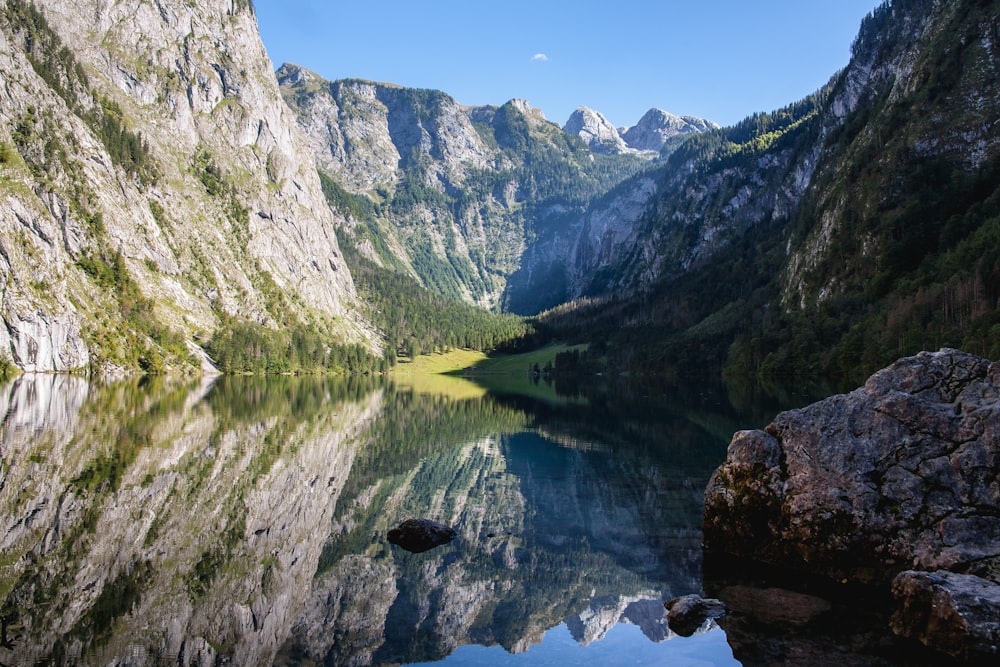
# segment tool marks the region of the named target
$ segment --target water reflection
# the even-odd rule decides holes
[[[661,604],[668,597],[701,590],[700,527],[702,492],[735,427],[746,427],[723,394],[705,389],[672,396],[645,388],[631,394],[620,387],[578,393],[572,402],[535,401],[510,395],[423,393],[372,379],[226,378],[211,382],[151,379],[96,386],[73,376],[23,376],[0,390],[5,407],[0,474],[0,615],[4,620],[0,664],[61,664],[392,664],[446,659],[463,646],[502,647],[505,655],[524,653],[561,627],[580,648],[606,643],[623,624],[640,630],[644,644],[658,645],[671,637]],[[453,543],[423,554],[409,554],[385,542],[386,530],[407,517],[427,517],[455,527],[459,535]]]

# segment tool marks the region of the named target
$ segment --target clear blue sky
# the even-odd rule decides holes
[[[577,106],[585,105],[603,113],[617,126],[633,125],[648,109],[656,107],[678,115],[696,115],[730,126],[753,112],[774,110],[814,92],[848,62],[850,46],[862,19],[880,0],[614,0],[607,1],[488,0],[254,0],[263,40],[275,67],[287,61],[309,68],[327,79],[356,78],[441,90],[465,105],[502,104],[512,98],[525,98],[549,119],[562,125]]]

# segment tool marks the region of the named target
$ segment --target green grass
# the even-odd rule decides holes
[[[395,376],[403,376],[417,374],[442,374],[453,373],[479,364],[488,358],[483,352],[465,349],[456,349],[446,353],[436,353],[425,355],[420,355],[412,359],[401,358],[397,366],[392,369],[391,374]]]
[[[588,345],[559,345],[549,346],[521,354],[488,356],[482,352],[465,349],[457,349],[444,353],[435,353],[427,355],[420,355],[413,359],[401,358],[400,363],[389,372],[395,376],[403,376],[421,374],[459,374],[467,376],[502,374],[527,374],[537,365],[540,370],[549,364],[554,365],[556,354],[573,350],[584,352]]]
[[[567,346],[569,345],[552,345],[525,353],[513,355],[500,355],[492,357],[486,357],[476,363],[474,368],[465,368],[464,375],[511,374],[526,374],[532,370],[537,363],[538,369],[543,369],[549,364],[555,365],[555,358],[558,353],[574,350],[582,352],[587,349],[588,345]]]
[[[419,356],[411,360],[405,358],[389,372],[396,383],[422,393],[445,395],[460,399],[480,397],[487,390],[501,394],[516,394],[556,403],[566,403],[572,400],[557,395],[552,384],[530,375],[536,364],[540,370],[550,363],[554,365],[556,354],[571,350],[584,351],[588,346],[549,345],[543,348],[522,354],[487,357],[484,353],[465,349]]]

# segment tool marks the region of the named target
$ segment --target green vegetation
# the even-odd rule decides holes
[[[34,70],[101,139],[113,161],[127,173],[145,184],[155,182],[158,176],[148,145],[140,135],[127,129],[120,105],[106,98],[94,99],[88,77],[82,66],[49,26],[43,15],[32,3],[21,0],[11,0],[6,3],[3,13],[4,25],[23,47]]]
[[[392,366],[400,355],[412,358],[421,354],[460,348],[488,352],[503,348],[524,337],[530,330],[522,318],[511,315],[500,315],[435,293],[422,287],[410,276],[394,268],[384,268],[361,255],[355,245],[356,237],[348,237],[342,231],[339,235],[340,245],[360,296],[369,306],[368,316],[386,337],[385,363]],[[370,224],[369,230],[376,230],[376,223],[368,216],[372,212],[337,185],[331,177],[320,174],[329,203],[342,212],[346,209],[353,215],[364,215],[360,222]],[[378,231],[370,231],[369,239],[379,239]]]
[[[301,374],[330,373],[369,373],[385,371],[386,361],[375,357],[362,345],[334,343],[304,324],[294,322],[279,330],[243,320],[229,317],[224,319],[205,348],[222,372],[229,373]]]
[[[113,337],[107,332],[95,334],[102,339],[95,348],[103,354],[113,354],[112,361],[143,370],[148,373],[162,373],[172,366],[183,366],[193,363],[182,335],[160,322],[153,312],[153,302],[144,296],[127,268],[120,249],[109,257],[105,251],[91,252],[81,256],[77,264],[101,289],[106,294],[113,295],[117,302],[120,316],[126,327]]]
[[[490,358],[484,352],[467,349],[453,349],[446,352],[424,354],[408,360],[396,366],[394,370],[394,375],[411,374],[442,374],[458,372],[484,362]]]
[[[473,124],[483,142],[498,152],[493,165],[480,168],[462,166],[460,175],[452,174],[434,147],[441,138],[442,110],[451,100],[439,91],[406,89],[375,83],[376,95],[399,119],[431,137],[431,146],[418,145],[401,155],[399,178],[395,183],[379,185],[369,196],[349,194],[327,175],[321,175],[328,200],[339,212],[354,222],[346,231],[359,247],[371,245],[383,266],[412,269],[422,285],[441,296],[473,303],[494,300],[510,274],[517,270],[522,239],[535,239],[557,210],[565,217],[580,213],[592,199],[624,180],[648,169],[651,163],[637,155],[593,155],[578,137],[567,134],[555,123],[527,117],[514,103],[483,111]],[[350,82],[337,82],[321,88],[304,84],[284,92],[292,105],[304,106],[309,96],[330,93],[345,114],[356,107]],[[389,246],[402,249],[403,261],[395,257]]]
[[[685,253],[701,242],[703,227],[668,223],[675,218],[718,221],[711,258],[698,260],[689,270],[669,273],[641,293],[581,301],[543,314],[538,320],[539,338],[595,343],[574,362],[593,368],[672,376],[724,369],[729,376],[838,378],[856,383],[899,357],[944,346],[957,347],[997,360],[1000,354],[1000,156],[987,154],[970,166],[969,149],[957,138],[967,122],[978,128],[984,90],[995,90],[995,83],[982,80],[987,55],[977,34],[992,18],[985,3],[967,2],[954,12],[942,12],[955,22],[929,32],[915,62],[914,81],[922,81],[899,100],[876,95],[831,130],[825,107],[848,83],[839,75],[817,94],[772,114],[756,114],[736,126],[694,137],[672,153],[667,166],[692,173],[665,189],[646,228],[665,264],[684,261]],[[763,156],[785,154],[793,165],[819,146],[826,152],[798,209],[748,225],[737,224],[724,208],[739,192],[768,192],[781,181],[754,182],[771,176],[758,166]],[[905,21],[890,20],[888,2],[870,16],[855,46],[855,52],[904,48]],[[687,185],[708,179],[720,184],[707,208],[697,210],[683,194]],[[924,11],[928,2],[892,2],[891,13]],[[790,258],[810,258],[792,274]],[[965,47],[957,48],[954,35],[964,35]]]
[[[587,349],[587,345],[580,345],[572,346],[556,344],[525,352],[513,354],[508,354],[485,358],[477,362],[474,369],[468,369],[473,375],[508,374],[523,374],[546,372],[551,372],[555,368],[557,359],[564,355],[572,356],[581,354]]]
[[[7,165],[12,163],[15,161],[17,153],[15,148],[6,142],[0,142],[0,165]]]
[[[386,358],[392,364],[399,355],[413,357],[425,353],[460,348],[489,352],[504,348],[525,336],[530,331],[527,323],[519,316],[495,314],[465,303],[448,299],[421,287],[409,276],[380,268],[348,249],[351,243],[345,239],[342,245],[359,293],[370,305],[372,319],[386,337]]]

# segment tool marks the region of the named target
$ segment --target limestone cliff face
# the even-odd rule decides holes
[[[628,180],[605,196],[593,202],[586,211],[565,217],[563,224],[548,226],[523,253],[519,270],[510,277],[505,301],[511,310],[522,313],[535,313],[581,297],[600,293],[613,283],[621,258],[630,254],[642,241],[640,224],[657,189],[658,178],[662,178],[662,170],[654,170]]]
[[[355,192],[369,191],[380,185],[393,185],[404,177],[406,169],[423,154],[433,158],[429,163],[425,181],[430,184],[440,181],[446,189],[460,187],[467,171],[493,165],[497,157],[476,131],[466,110],[445,94],[435,91],[418,91],[391,85],[358,80],[327,82],[318,75],[298,66],[286,63],[277,70],[277,77],[288,98],[297,111],[302,128],[321,169],[338,179],[341,185]]]
[[[808,308],[852,287],[852,281],[871,281],[870,268],[886,263],[888,236],[938,234],[951,213],[930,210],[916,217],[926,220],[932,229],[921,229],[907,220],[906,229],[887,234],[883,220],[896,217],[903,221],[921,191],[949,188],[955,182],[975,180],[977,173],[988,173],[1000,156],[1000,126],[985,120],[1000,115],[1000,66],[996,54],[996,11],[985,3],[915,0],[878,7],[864,22],[853,47],[853,57],[834,90],[824,116],[824,136],[830,136],[801,216],[804,222],[790,240],[791,255],[782,276],[782,296],[786,306]],[[856,261],[829,261],[835,247],[856,257]],[[919,264],[920,241],[908,254]],[[934,177],[933,173],[949,174],[951,181]]]
[[[123,281],[135,283],[161,327],[177,332],[196,353],[195,339],[210,336],[221,315],[236,315],[267,324],[290,316],[319,323],[345,338],[359,338],[359,326],[352,321],[353,282],[341,259],[334,231],[335,221],[324,200],[312,158],[283,103],[249,3],[229,0],[190,3],[169,0],[117,2],[41,0],[33,7],[20,0],[3,2],[0,63],[6,83],[0,112],[2,229],[4,297],[0,346],[16,365],[27,370],[65,370],[94,364],[105,367],[132,365],[120,348],[158,347],[157,338],[129,321],[128,308],[120,307]],[[102,281],[102,264],[116,268],[115,281]],[[280,306],[274,297],[274,288],[289,296]],[[130,151],[120,146],[133,139]]]

